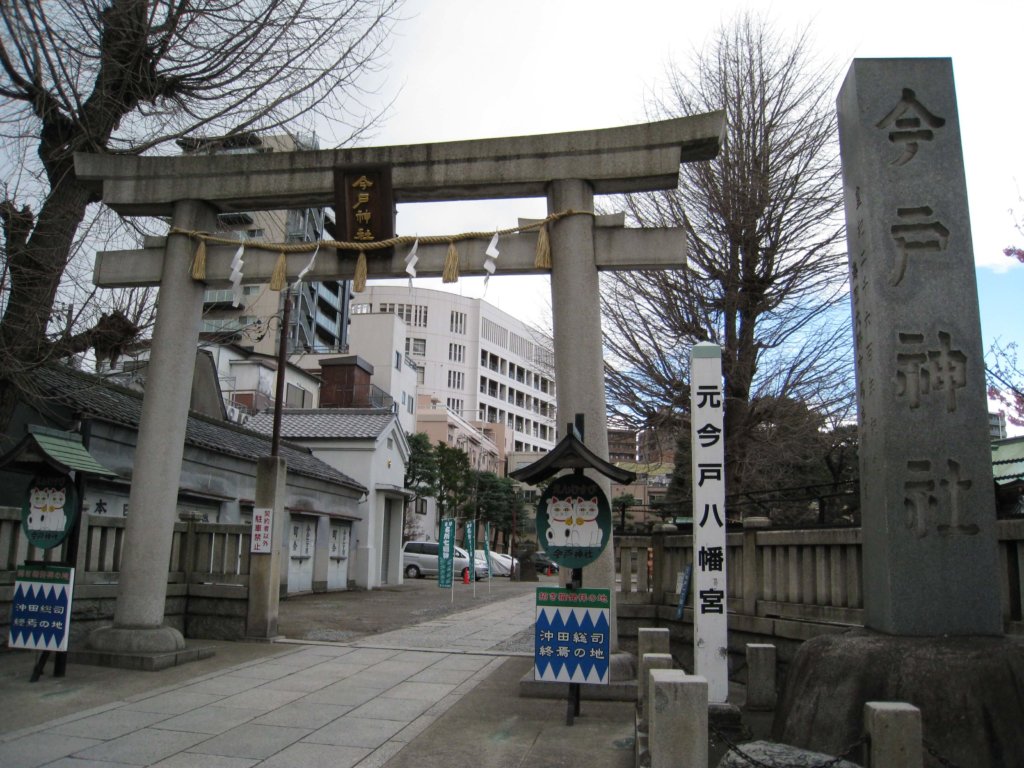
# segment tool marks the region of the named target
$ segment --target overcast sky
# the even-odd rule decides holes
[[[415,143],[593,129],[644,122],[646,104],[663,86],[666,62],[684,62],[706,44],[717,27],[748,6],[761,12],[786,36],[808,27],[821,62],[821,75],[836,91],[853,57],[952,57],[967,174],[976,264],[983,268],[982,293],[983,321],[987,337],[1024,338],[1012,318],[1014,306],[999,314],[986,299],[987,284],[1024,296],[1024,269],[1001,254],[1004,247],[1024,240],[1014,229],[1013,208],[1023,219],[1024,161],[1024,98],[1021,94],[1021,34],[1024,29],[1024,2],[914,3],[863,1],[855,3],[773,2],[769,3],[656,1],[612,2],[604,0],[409,0],[404,10],[408,20],[397,26],[381,99],[395,99],[387,122],[369,143],[377,145]],[[518,216],[543,216],[543,200],[400,206],[398,225],[399,234],[440,234],[513,226]],[[481,279],[463,280],[454,290],[487,300],[525,320],[536,321],[547,305],[547,277],[492,279],[485,294]],[[420,280],[416,285],[441,288],[439,281]],[[331,145],[330,135],[320,135],[323,146]]]

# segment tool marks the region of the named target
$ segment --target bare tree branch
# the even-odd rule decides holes
[[[0,207],[0,422],[6,426],[18,387],[27,386],[33,370],[46,360],[80,352],[84,344],[99,342],[103,355],[116,352],[146,325],[146,296],[125,292],[117,300],[141,302],[87,309],[83,302],[95,299],[87,277],[88,266],[73,265],[86,231],[95,226],[112,238],[125,235],[93,212],[96,195],[79,184],[72,169],[74,152],[153,153],[176,151],[174,140],[194,136],[277,131],[324,114],[355,137],[373,125],[378,116],[362,107],[384,53],[389,32],[398,19],[401,0],[0,0],[0,162],[5,180]],[[75,297],[60,303],[75,306],[58,334],[50,331],[57,298],[70,290]]]
[[[612,415],[639,425],[680,425],[688,409],[688,357],[691,344],[706,340],[722,346],[726,396],[727,474],[731,494],[772,474],[767,465],[794,433],[806,435],[817,417],[806,414],[807,407],[821,414],[848,407],[853,394],[852,351],[842,220],[842,201],[832,84],[812,60],[807,33],[786,41],[761,19],[747,13],[721,29],[707,49],[694,56],[687,69],[670,65],[668,93],[651,106],[656,117],[674,117],[724,108],[727,114],[726,133],[719,156],[713,161],[682,165],[680,188],[667,192],[632,195],[619,202],[636,225],[685,227],[690,242],[687,267],[671,272],[621,273],[604,280],[603,303],[606,343],[612,365],[607,382]],[[779,420],[796,418],[802,428],[785,430]]]

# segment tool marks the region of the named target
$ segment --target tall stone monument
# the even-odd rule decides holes
[[[893,60],[856,60],[843,86],[838,101],[854,323],[859,414],[865,610],[867,627],[895,635],[1002,635],[1001,609],[995,573],[997,556],[984,363],[966,186],[950,59]]]
[[[865,630],[811,640],[798,651],[776,721],[776,736],[797,745],[836,753],[860,736],[863,704],[871,700],[907,701],[922,709],[925,735],[946,759],[971,766],[1024,765],[1023,704],[1016,691],[1024,682],[1024,644],[1004,638],[997,571],[998,559],[983,353],[963,160],[951,61],[947,59],[855,59],[841,89],[838,104],[854,326],[859,424]]]

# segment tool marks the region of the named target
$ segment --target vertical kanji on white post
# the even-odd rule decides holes
[[[721,347],[708,343],[694,345],[691,351],[691,444],[693,487],[694,563],[693,567],[694,645],[695,673],[708,679],[709,702],[725,703],[728,692],[728,673],[724,438],[723,430],[724,402],[722,382]]]

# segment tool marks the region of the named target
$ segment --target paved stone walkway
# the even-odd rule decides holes
[[[295,643],[291,652],[248,663],[0,737],[0,766],[7,768],[87,768],[137,766],[227,768],[317,766],[379,768],[506,661],[509,655],[529,655],[533,644],[529,632],[535,618],[533,593],[346,644]]]

